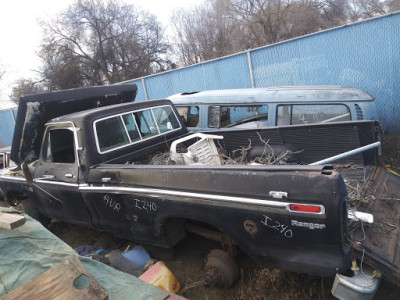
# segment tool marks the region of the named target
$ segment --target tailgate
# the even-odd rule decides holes
[[[384,275],[397,284],[400,284],[400,187],[400,177],[379,166],[370,177],[366,187],[360,200],[358,210],[371,213],[374,217],[374,224],[363,224],[358,221],[358,226],[349,230],[352,235],[354,248],[358,257],[379,271]]]

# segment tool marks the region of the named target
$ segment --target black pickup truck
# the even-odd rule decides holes
[[[359,121],[336,123],[218,131],[218,136],[188,132],[172,103],[168,100],[133,102],[136,92],[135,85],[115,85],[62,91],[21,97],[10,157],[19,167],[0,172],[0,188],[4,198],[11,203],[21,201],[24,207],[41,219],[50,218],[87,225],[110,232],[119,237],[170,249],[184,238],[187,224],[200,224],[226,235],[259,264],[285,270],[324,276],[344,274],[351,269],[351,260],[360,259],[396,282],[400,282],[399,228],[400,210],[398,206],[400,178],[383,167],[380,146],[381,130],[376,121]],[[325,164],[325,158],[330,158],[335,163]]]

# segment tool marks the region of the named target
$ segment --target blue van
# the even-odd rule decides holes
[[[168,97],[175,105],[190,131],[214,130],[224,128],[258,128],[270,126],[275,126],[334,122],[357,120],[375,120],[379,119],[373,96],[358,88],[335,86],[292,86],[288,87],[276,87],[218,90],[184,93],[173,95]]]

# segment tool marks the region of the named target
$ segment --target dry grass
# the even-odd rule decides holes
[[[329,294],[331,283],[327,284],[324,283],[324,279],[307,275],[281,271],[276,269],[267,269],[266,268],[253,270],[245,277],[243,270],[240,282],[239,282],[234,294],[229,299],[233,300],[246,299],[252,300],[265,299],[271,299],[294,300],[299,299],[303,300],[326,299],[330,298]]]

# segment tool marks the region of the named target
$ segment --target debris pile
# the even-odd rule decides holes
[[[123,251],[116,249],[104,249],[100,247],[97,249],[88,245],[83,245],[74,249],[80,255],[105,263],[116,269],[134,276],[148,283],[172,293],[176,293],[180,290],[180,285],[173,274],[167,267],[164,262],[152,259],[146,249],[141,246],[136,245],[131,248],[130,245]]]
[[[388,209],[383,217],[376,218],[372,224],[368,224],[361,220],[349,220],[348,224],[349,242],[353,243],[358,242],[362,242],[366,236],[365,230],[368,228],[375,232],[388,237],[396,227],[395,225],[397,216],[400,209],[399,200],[389,193],[387,188],[383,187],[386,193],[379,193],[374,186],[372,181],[368,181],[364,178],[370,178],[367,176],[359,176],[361,179],[348,178],[343,171],[345,169],[359,171],[355,166],[338,166],[334,168],[342,173],[348,194],[346,199],[349,211],[353,210],[365,212],[374,215],[378,214],[382,212],[376,210],[375,203],[377,201],[381,202],[384,207]],[[365,169],[360,170],[365,172]]]
[[[144,161],[135,162],[135,164],[165,165],[192,164],[234,165],[273,165],[302,164],[301,159],[299,154],[303,151],[298,151],[289,145],[270,145],[269,140],[265,141],[259,134],[260,144],[252,146],[250,140],[248,146],[234,150],[230,155],[218,141],[217,144],[216,151],[206,152],[213,157],[218,156],[219,160],[217,161],[213,159],[204,159],[204,146],[200,152],[193,151],[196,147],[191,148],[192,146],[187,147],[182,143],[176,145],[176,150],[165,152],[158,152],[148,158]],[[177,159],[177,154],[186,155],[191,159]]]

